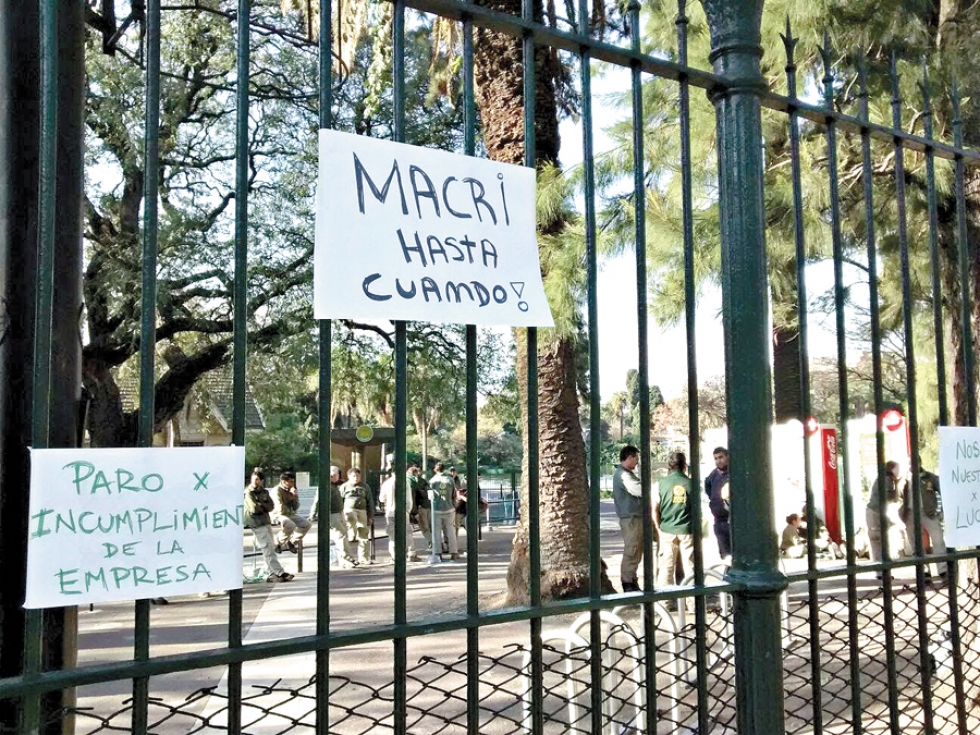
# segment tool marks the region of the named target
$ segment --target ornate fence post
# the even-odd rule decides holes
[[[729,579],[744,586],[735,596],[734,617],[738,733],[742,735],[767,735],[784,732],[779,596],[787,582],[779,570],[773,507],[770,451],[772,414],[771,370],[758,368],[769,363],[768,288],[765,247],[765,219],[763,189],[763,146],[759,96],[766,88],[760,69],[761,46],[760,31],[763,0],[702,0],[710,26],[714,72],[726,81],[711,93],[717,116],[725,352],[732,508],[733,563]]]

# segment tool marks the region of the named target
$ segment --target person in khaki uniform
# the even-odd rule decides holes
[[[885,465],[884,487],[879,483],[879,479],[875,480],[869,495],[866,511],[867,530],[870,541],[872,561],[882,561],[882,525],[887,535],[890,558],[895,559],[910,555],[910,550],[906,528],[901,516],[901,508],[906,482],[898,462],[889,460]],[[877,577],[881,577],[880,570]]]
[[[370,556],[368,547],[369,543],[370,524],[374,516],[374,499],[372,489],[362,481],[361,469],[351,468],[348,472],[348,481],[339,489],[344,502],[344,513],[351,542],[356,543],[358,548],[358,562],[364,564],[369,562]]]
[[[272,496],[274,507],[271,516],[272,522],[280,524],[280,531],[276,539],[276,552],[280,553],[285,548],[293,553],[297,553],[299,545],[311,526],[310,520],[298,514],[300,504],[295,473],[288,471],[281,474],[279,484],[273,489]]]
[[[943,554],[947,552],[943,531],[943,515],[938,476],[922,468],[920,459],[919,468],[919,482],[921,502],[921,530],[923,534],[923,548],[929,556]],[[910,547],[914,549],[916,533],[913,505],[913,491],[911,479],[906,478],[902,495],[900,515],[905,524]],[[942,578],[947,577],[947,564],[936,564],[938,574]],[[925,578],[932,578],[928,565],[925,569]]]
[[[273,501],[268,491],[264,486],[265,473],[259,468],[255,468],[251,474],[250,483],[244,489],[244,507],[243,518],[245,527],[252,529],[256,543],[263,555],[270,574],[266,580],[270,582],[287,582],[293,579],[293,575],[284,570],[277,556],[272,530],[270,514],[274,507]]]
[[[438,554],[441,549],[441,544],[444,540],[452,561],[459,558],[458,545],[454,523],[456,513],[454,500],[456,487],[451,475],[445,472],[445,465],[441,462],[437,462],[434,466],[434,474],[429,481],[431,509],[431,519],[433,531],[432,540],[432,554]]]
[[[349,538],[347,525],[344,513],[344,501],[340,491],[342,485],[340,468],[333,464],[330,468],[329,508],[330,539],[338,553],[338,565],[345,568],[356,567],[357,563],[353,556],[354,546]],[[318,519],[319,494],[313,500],[309,518],[312,522]]]
[[[683,452],[673,452],[668,459],[668,474],[659,480],[658,489],[653,498],[653,519],[659,536],[658,559],[658,586],[663,587],[675,584],[674,575],[678,556],[681,562],[684,578],[694,573],[694,543],[691,525],[692,519],[692,491],[690,478],[685,474],[687,468],[686,457]]]
[[[621,565],[621,579],[624,592],[640,591],[637,578],[637,570],[643,554],[643,509],[641,481],[634,472],[639,462],[639,450],[634,446],[628,445],[623,447],[620,453],[620,464],[616,469],[613,476],[613,498],[624,541],[624,550]]]

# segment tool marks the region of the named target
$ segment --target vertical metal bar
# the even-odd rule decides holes
[[[863,55],[858,55],[860,110],[861,120],[865,125],[861,130],[862,146],[862,172],[865,209],[865,225],[867,233],[866,252],[869,276],[869,295],[874,403],[876,418],[876,445],[877,481],[880,487],[884,487],[884,439],[881,420],[883,409],[880,308],[874,199],[874,178],[870,131],[866,126],[869,121],[869,102],[866,61]],[[848,582],[849,636],[852,694],[852,716],[855,733],[863,729],[860,683],[861,679],[859,637],[859,624],[857,618],[856,578],[853,573],[849,573]],[[854,530],[852,506],[848,513],[847,561],[849,569],[853,569],[856,562],[852,539]],[[890,583],[883,595],[889,605],[891,592]],[[883,538],[882,550],[887,550],[887,538]],[[852,502],[849,493],[845,495],[846,502]],[[886,621],[886,638],[888,625]]]
[[[395,471],[401,473],[396,479],[396,510],[398,497],[405,498],[406,470],[407,380],[407,322],[397,321],[395,325],[395,379],[396,383],[395,400]],[[407,735],[407,640],[404,636],[394,637],[394,730],[397,735]],[[400,573],[396,561],[395,596],[395,625],[404,625],[407,621],[407,573],[404,553],[406,536],[405,529],[402,533],[400,552],[396,547],[396,560],[400,559]],[[404,20],[404,6],[399,14],[396,5],[396,32],[400,37],[403,50],[404,24],[397,21],[399,17]],[[404,526],[405,522],[404,513],[396,513],[396,529],[399,522]],[[434,551],[438,542],[434,529],[434,517],[433,513],[432,543]]]
[[[39,7],[40,75],[40,119],[37,244],[37,284],[32,386],[32,444],[35,449],[47,448],[50,443],[50,394],[51,382],[55,225],[57,201],[58,103],[58,27],[59,3],[55,0],[44,0]],[[41,673],[43,657],[43,610],[25,610],[23,672],[28,677]],[[41,724],[41,694],[31,694],[24,697],[21,722],[23,733],[37,733]]]
[[[395,321],[395,440],[396,472],[401,468],[397,481],[396,491],[404,498],[406,468],[405,463],[407,420],[407,324],[403,321]],[[392,67],[393,83],[393,137],[396,142],[405,142],[405,0],[394,0],[392,33],[393,49]],[[407,640],[404,636],[394,637],[394,697],[393,728],[396,735],[407,735]],[[403,561],[400,581],[396,578],[395,587],[396,624],[407,621],[406,578],[405,566]],[[438,542],[435,530],[435,512],[431,514],[432,550],[436,554]],[[406,519],[400,518],[402,525]]]
[[[475,624],[479,617],[479,568],[480,490],[478,472],[477,437],[478,348],[476,326],[466,325],[466,481],[467,493],[466,516],[467,551],[467,616],[470,622],[467,632],[467,730],[472,735],[480,735],[479,627]],[[476,140],[476,112],[474,82],[473,24],[470,16],[465,14],[462,19],[463,31],[463,68],[464,153],[471,156],[475,154]]]
[[[764,175],[760,96],[767,88],[760,69],[762,0],[738,2],[738,13],[726,0],[702,0],[711,32],[711,60],[724,85],[711,90],[717,116],[721,251],[732,506],[733,566],[728,578],[744,586],[734,594],[734,630],[737,731],[742,735],[784,732],[779,595],[786,588],[786,577],[779,572],[773,506],[770,446],[772,418],[771,370],[767,362],[760,366],[759,356],[768,354],[770,339],[768,324],[768,279],[765,246]]]
[[[160,73],[160,45],[161,21],[159,0],[152,0],[147,5],[146,48],[146,80],[144,146],[143,237],[142,251],[140,341],[140,405],[138,429],[138,446],[152,447],[155,412],[155,350],[158,232],[159,135]],[[138,661],[149,659],[150,617],[148,600],[138,600],[135,605],[134,658]],[[133,680],[133,708],[132,725],[135,732],[144,731],[147,727],[149,687],[149,677],[139,677]]]
[[[694,260],[693,190],[691,146],[690,87],[686,74],[679,77],[679,114],[685,297],[685,325],[687,341],[687,375],[690,472],[692,489],[697,499],[693,504],[692,528],[697,529],[694,535],[695,588],[701,589],[705,586],[701,511],[700,442],[696,340],[696,294]],[[695,648],[697,685],[698,691],[697,704],[698,732],[709,732],[709,724],[706,597],[700,593],[695,599]],[[682,67],[687,67],[689,18],[686,14],[686,0],[679,0],[676,22],[678,45],[678,61]]]
[[[646,496],[644,504],[644,589],[649,592],[655,588],[654,561],[652,553],[653,530],[649,495],[652,490],[651,483],[649,378],[646,249],[646,202],[643,95],[641,67],[634,61],[631,66],[634,222],[634,239],[637,286],[637,331],[639,382],[641,394],[639,412],[640,435],[641,485]],[[648,598],[643,602],[644,657],[647,729],[655,732],[657,727],[657,623],[653,600]],[[640,4],[638,0],[630,0],[628,11],[631,47],[634,52],[640,52]]]
[[[955,184],[958,260],[960,275],[961,340],[967,384],[967,420],[969,426],[977,426],[977,406],[975,386],[974,348],[972,334],[970,298],[970,267],[969,242],[967,233],[964,158],[958,153],[955,160]],[[958,85],[954,78],[951,98],[953,114],[954,147],[963,149],[963,123],[960,110],[961,102]]]
[[[590,596],[594,599],[601,596],[601,529],[598,520],[600,516],[600,424],[601,414],[598,349],[598,322],[596,228],[592,119],[591,78],[591,51],[584,43],[579,50],[581,85],[581,117],[583,152],[586,264],[587,288],[587,326],[589,342],[590,395],[589,424],[589,466],[590,568]],[[602,705],[604,700],[603,684],[603,664],[601,656],[601,620],[599,610],[594,608],[590,614],[590,671],[591,726],[593,732],[601,732],[603,719]],[[578,0],[578,36],[586,41],[590,35],[590,5],[588,0]],[[649,557],[649,547],[644,550]]]
[[[920,661],[920,681],[925,735],[934,733],[927,609],[924,587],[924,577],[921,502],[918,451],[919,444],[917,410],[917,392],[912,317],[912,303],[905,179],[904,152],[901,137],[894,137],[897,218],[900,259],[906,370],[906,385],[908,400],[908,425],[911,450],[911,470],[914,539],[913,544],[916,557],[916,583],[917,615]],[[897,132],[901,130],[901,100],[896,58],[893,53],[891,61],[893,130]]]
[[[940,265],[938,207],[935,177],[935,150],[931,146],[926,148],[926,174],[931,270],[931,278],[933,309],[933,324],[935,344],[939,414],[939,425],[945,426],[949,425],[946,367],[945,361],[943,311]],[[928,141],[933,141],[933,112],[931,104],[931,93],[927,62],[924,57],[922,63],[923,78],[920,86],[923,97],[923,115],[924,135]]]
[[[873,224],[875,215],[872,205],[873,179],[871,165],[870,134],[863,130],[866,220],[869,228],[868,252],[873,374],[876,421],[876,448],[878,464],[878,484],[882,500],[879,509],[881,548],[883,559],[887,562],[890,558],[887,529],[887,518],[884,512],[884,498],[887,491],[887,479],[885,475],[884,438],[882,424],[883,403],[880,320],[877,257],[875,249]],[[879,576],[882,581],[882,593],[886,650],[886,666],[888,681],[890,724],[893,734],[897,735],[898,719],[898,705],[896,683],[896,665],[891,566],[886,563]],[[851,641],[852,669],[860,657],[857,640],[859,635],[855,595],[849,587],[849,617]],[[862,114],[864,121],[868,121],[866,71],[862,60],[860,72],[862,89]],[[853,547],[848,538],[848,566],[854,568]],[[851,498],[847,472],[845,473],[845,497]],[[842,355],[839,359],[839,371],[844,372],[847,365]],[[825,45],[825,65],[829,68],[829,45]],[[838,331],[843,330],[843,317],[839,314]],[[843,311],[843,293],[838,310]],[[846,396],[842,396],[841,405],[843,409]],[[852,680],[861,676],[852,672]],[[843,343],[843,337],[839,335],[839,344]],[[849,584],[853,584],[853,574],[849,579]],[[858,712],[855,716],[860,719],[862,713]]]
[[[955,189],[958,256],[961,292],[961,317],[964,321],[962,350],[967,377],[967,395],[973,400],[972,365],[972,343],[965,340],[972,332],[969,325],[970,309],[966,291],[962,291],[964,283],[968,284],[968,270],[963,159],[958,152],[955,161]],[[955,561],[947,564],[947,577],[950,617],[950,631],[958,728],[961,735],[968,734],[967,709],[963,671],[963,653],[959,626],[958,583],[959,565]],[[963,145],[960,100],[957,84],[954,77],[951,93],[953,119],[954,145],[960,150]],[[973,405],[970,424],[975,424],[975,405]]]
[[[320,519],[317,524],[317,570],[316,636],[328,638],[330,633],[330,519],[332,508],[330,478],[331,452],[332,378],[332,321],[320,320],[318,324],[319,354],[318,451],[318,504]],[[330,129],[333,123],[332,116],[332,0],[320,0],[319,37],[319,129]],[[316,652],[316,735],[326,735],[329,731],[329,693],[330,651],[326,648],[318,648]]]
[[[542,604],[541,589],[540,509],[539,478],[538,359],[537,328],[529,327],[526,331],[526,343],[527,377],[526,394],[528,418],[527,427],[527,452],[528,532],[530,577],[529,594],[532,609],[539,612]],[[532,32],[525,31],[523,38],[524,165],[536,169],[535,123],[536,115],[536,48]],[[540,735],[544,730],[542,618],[537,614],[530,620],[531,648],[531,723],[533,735]],[[527,23],[534,23],[534,0],[522,0],[522,18]]]
[[[238,0],[237,18],[236,81],[236,126],[235,235],[235,256],[233,332],[233,403],[235,420],[232,429],[232,444],[238,446],[245,446],[245,427],[244,416],[246,383],[248,292],[247,288],[248,268],[249,123],[250,35],[251,0]],[[231,663],[228,672],[228,733],[239,733],[242,728],[242,664]],[[242,647],[242,589],[231,591],[229,599],[229,619],[228,646],[233,649]]]
[[[799,112],[795,104],[798,98],[794,50],[798,39],[793,37],[790,22],[787,16],[786,33],[782,36],[787,60],[785,68],[788,92],[791,103],[789,114],[791,169],[793,193],[798,332],[800,363],[800,420],[803,430],[804,479],[807,525],[808,571],[816,571],[816,517],[812,482],[809,425],[811,406],[808,348],[808,313],[805,269],[807,261],[803,213],[803,196],[801,180]],[[811,577],[808,581],[808,598],[811,669],[810,673],[814,735],[820,735],[823,731],[820,616],[817,578]]]

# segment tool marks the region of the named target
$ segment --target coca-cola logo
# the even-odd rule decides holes
[[[895,409],[890,409],[882,414],[881,419],[883,428],[892,432],[900,430],[904,423],[904,418],[901,412]]]
[[[826,440],[826,446],[828,457],[828,464],[830,468],[835,470],[837,469],[836,452],[836,438],[834,434],[828,434]]]

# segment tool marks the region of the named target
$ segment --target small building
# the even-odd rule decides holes
[[[163,429],[154,435],[153,446],[176,447],[225,446],[231,445],[234,412],[233,403],[233,379],[219,369],[205,374],[190,392],[180,412],[169,421]],[[245,408],[245,431],[265,429],[265,423],[261,410],[250,390],[246,385]],[[134,411],[138,404],[138,386],[135,381],[120,380],[119,384],[124,411]]]

